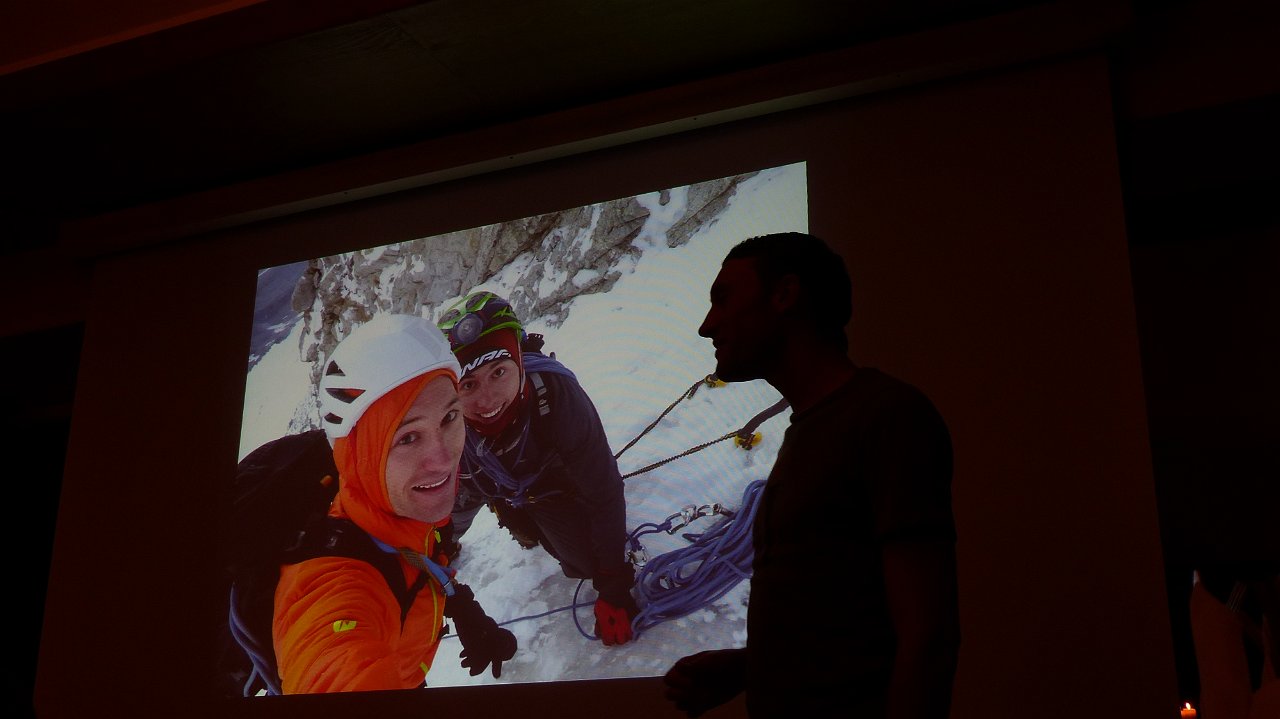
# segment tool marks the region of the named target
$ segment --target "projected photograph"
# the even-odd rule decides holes
[[[777,391],[762,381],[724,384],[715,379],[714,347],[696,332],[709,307],[708,290],[728,249],[751,235],[808,229],[806,166],[798,163],[517,219],[259,270],[238,460],[281,436],[315,433],[322,425],[321,387],[326,361],[342,339],[376,317],[396,312],[449,324],[476,307],[447,312],[479,290],[501,299],[542,358],[523,361],[525,399],[464,408],[471,449],[483,456],[524,451],[509,434],[486,435],[486,422],[518,427],[532,413],[585,412],[581,404],[561,400],[566,368],[600,418],[606,455],[622,478],[622,497],[611,499],[626,537],[615,558],[634,572],[631,641],[607,645],[596,632],[596,587],[571,569],[600,548],[573,545],[575,535],[526,524],[544,505],[513,516],[493,496],[506,487],[472,465],[476,487],[460,477],[449,565],[490,617],[514,635],[518,647],[496,678],[487,670],[474,675],[458,660],[462,645],[452,632],[443,636],[426,676],[426,688],[660,676],[680,657],[703,649],[744,646],[751,557],[750,525],[756,502],[790,415]],[[555,508],[556,491],[539,493],[539,472],[577,473],[599,464],[561,456],[514,478],[525,498]],[[486,374],[511,346],[496,341],[461,359],[478,381],[500,382],[503,373]],[[590,494],[592,478],[567,477],[580,496]],[[543,384],[552,387],[550,403],[537,404]]]

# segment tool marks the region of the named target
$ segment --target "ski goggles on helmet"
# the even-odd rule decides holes
[[[508,302],[490,292],[481,292],[467,296],[444,311],[438,325],[448,338],[454,352],[475,342],[482,337],[499,330],[509,329],[515,332],[517,339],[523,337],[523,328]]]

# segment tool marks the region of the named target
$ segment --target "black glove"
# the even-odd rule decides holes
[[[444,615],[452,619],[463,648],[460,654],[461,666],[468,669],[471,676],[476,676],[492,663],[492,677],[500,678],[501,664],[513,657],[518,644],[513,633],[501,627],[483,611],[470,588],[465,585],[455,583],[455,593],[446,600]]]

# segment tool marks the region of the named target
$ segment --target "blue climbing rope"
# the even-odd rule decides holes
[[[742,580],[750,577],[753,554],[750,531],[765,481],[757,480],[747,485],[738,511],[730,512],[711,506],[712,512],[696,512],[700,517],[713,512],[724,517],[704,533],[683,535],[691,542],[688,546],[665,553],[646,562],[637,573],[636,584],[640,612],[633,621],[633,631],[637,636],[661,622],[682,617],[709,605],[725,595]],[[641,525],[632,536],[633,547],[638,545],[637,539],[642,533],[673,530],[661,525]],[[688,512],[679,518],[688,524]],[[662,524],[673,524],[672,517]]]
[[[228,626],[234,639],[243,649],[251,661],[252,668],[243,686],[243,696],[249,696],[255,683],[260,680],[265,686],[268,694],[282,695],[281,685],[273,670],[274,648],[267,644],[257,641],[247,629],[240,608],[237,588],[233,585],[231,589],[230,609]]]
[[[686,507],[660,523],[644,522],[628,535],[628,557],[638,569],[635,584],[640,611],[632,622],[633,635],[637,638],[646,630],[664,621],[680,618],[709,605],[722,597],[750,575],[753,556],[751,529],[765,480],[757,480],[747,485],[737,512],[725,510],[717,504]],[[745,449],[751,449],[759,437],[753,436],[760,424],[789,407],[785,398],[751,418],[742,428],[668,458],[623,475],[622,480],[647,472],[724,440],[734,438]],[[650,560],[638,539],[647,534],[662,532],[673,534],[696,519],[718,514],[723,518],[704,533],[683,535],[691,544]],[[593,601],[579,601],[586,582],[585,578],[577,584],[571,604],[538,614],[519,617],[498,623],[502,625],[543,617],[563,611],[571,611],[575,626],[584,639],[599,639],[583,627],[576,609],[592,605]],[[649,425],[613,456],[616,460],[659,424],[681,401],[692,398],[702,384],[713,387],[723,384],[713,373],[693,384],[673,402]],[[490,474],[501,476],[496,467]]]
[[[552,609],[539,613],[512,618],[501,622],[497,622],[498,626],[504,626],[523,621],[542,618],[566,611],[574,611],[574,620],[579,632],[589,639],[597,638],[584,631],[576,616],[576,608],[592,606],[593,602],[578,603],[578,594],[585,580],[582,581],[575,592],[573,604]],[[441,639],[456,637],[456,632],[450,630],[441,635]]]
[[[716,505],[690,506],[668,517],[662,523],[644,522],[627,537],[633,559],[644,555],[639,537],[656,532],[674,533],[700,517],[720,515],[721,519],[704,533],[683,535],[691,544],[644,561],[636,576],[639,612],[632,622],[633,634],[637,638],[645,631],[662,622],[683,617],[709,605],[725,595],[744,579],[750,577],[753,554],[751,528],[765,480],[757,480],[747,485],[740,508],[735,512]],[[584,579],[577,584],[571,604],[536,614],[518,617],[497,623],[502,626],[570,611],[577,631],[586,639],[594,641],[599,638],[584,627],[577,610],[594,605],[594,599],[583,601],[581,595],[588,580]]]

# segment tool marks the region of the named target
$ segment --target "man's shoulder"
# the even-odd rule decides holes
[[[576,446],[590,438],[602,438],[603,427],[599,412],[592,398],[571,372],[539,371],[530,370],[530,395],[528,399],[531,422],[542,438],[540,441],[561,447]]]
[[[543,386],[539,389],[537,381],[533,383],[534,390],[531,398],[531,416],[535,424],[552,428],[552,433],[567,432],[575,433],[585,429],[588,423],[598,420],[598,411],[591,397],[575,378],[546,373],[542,373],[540,378]],[[568,436],[560,436],[557,441],[568,440]]]
[[[540,356],[534,361],[530,361],[530,356],[526,354],[525,368],[536,394],[541,386],[554,395],[561,396],[577,396],[586,397],[585,391],[581,386],[575,374],[564,364],[552,357]]]
[[[399,560],[394,558],[374,564],[367,560],[341,555],[321,555],[281,566],[279,591],[286,605],[303,602],[328,606],[333,611],[376,607],[385,612],[400,603],[390,585],[391,569],[399,572]]]
[[[931,421],[941,421],[941,416],[935,404],[921,388],[912,383],[874,367],[860,367],[845,385],[836,392],[837,402],[831,403],[838,407],[835,411],[849,416],[866,420],[884,420],[928,417]]]
[[[918,386],[876,367],[859,367],[840,391],[864,399],[876,399],[887,403],[910,402],[921,402],[932,404],[928,397]]]
[[[538,373],[549,376],[559,377],[577,381],[573,371],[553,354],[549,355],[539,352],[527,352],[522,352],[522,364],[527,373]]]

